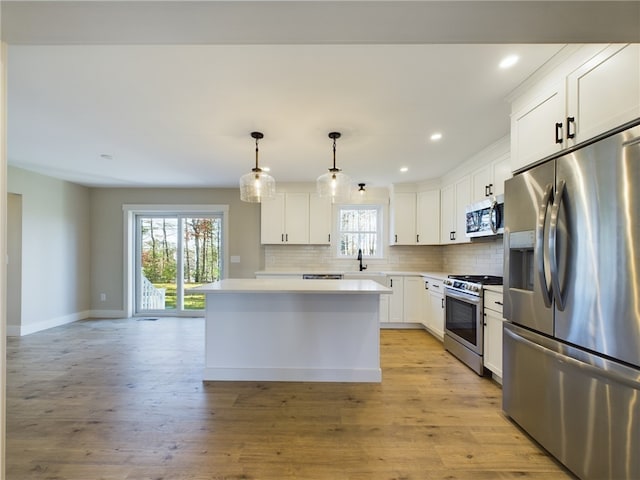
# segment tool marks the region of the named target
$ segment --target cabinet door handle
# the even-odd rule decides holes
[[[284,238],[284,234],[281,234],[281,241],[284,242],[285,241]]]
[[[288,241],[288,234],[285,234],[285,237],[287,243]]]
[[[450,240],[454,240],[455,239],[454,236],[454,232],[452,232],[454,231],[450,232]]]
[[[394,240],[397,244],[398,238],[397,234],[396,233],[394,236],[395,240]]]
[[[443,297],[441,300],[441,308],[445,309],[443,308],[445,308],[444,299]]]
[[[330,244],[331,240],[331,236],[332,235],[328,234],[328,241]]]
[[[503,306],[503,303],[498,301],[493,302],[498,305]]]
[[[438,288],[440,288],[440,285],[436,284],[434,284],[433,287]]]
[[[575,121],[575,117],[571,116],[567,117],[566,126],[567,134],[567,138],[571,139],[575,138]],[[572,133],[571,124],[572,126],[573,124],[574,128]]]
[[[556,123],[555,126],[555,144],[559,144],[563,143],[562,132],[563,123]]]
[[[419,243],[419,234],[417,234],[416,237],[416,243]]]
[[[429,284],[428,286],[429,282],[427,281],[425,281],[425,290],[429,290]]]
[[[394,280],[390,279],[390,286],[392,289],[393,285],[393,281]]]
[[[485,197],[491,196],[490,195],[490,185],[485,185]]]
[[[493,185],[492,183],[488,185],[489,192],[489,196],[492,195],[493,195]]]

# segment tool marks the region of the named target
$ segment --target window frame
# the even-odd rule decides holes
[[[336,206],[336,212],[334,226],[335,231],[334,236],[336,240],[334,251],[335,258],[353,260],[353,255],[346,255],[342,254],[340,248],[342,232],[341,229],[341,216],[342,210],[375,210],[377,217],[376,243],[377,249],[376,255],[369,255],[363,252],[363,258],[372,259],[384,259],[384,246],[383,242],[384,226],[384,212],[383,205],[377,204],[341,204]]]

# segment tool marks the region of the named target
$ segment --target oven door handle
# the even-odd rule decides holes
[[[476,305],[480,304],[480,297],[456,292],[456,291],[447,288],[445,291],[445,296],[460,300]]]

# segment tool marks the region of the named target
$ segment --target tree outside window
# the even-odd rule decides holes
[[[358,254],[358,250],[362,250],[363,256],[370,257],[382,257],[382,249],[381,208],[378,206],[366,205],[358,205],[354,206],[343,206],[339,208],[338,221],[338,257],[353,257]]]

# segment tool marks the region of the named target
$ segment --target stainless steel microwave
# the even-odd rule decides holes
[[[497,235],[504,233],[504,195],[498,195],[496,196],[487,198],[475,203],[471,204],[466,207],[466,237],[477,237]]]

